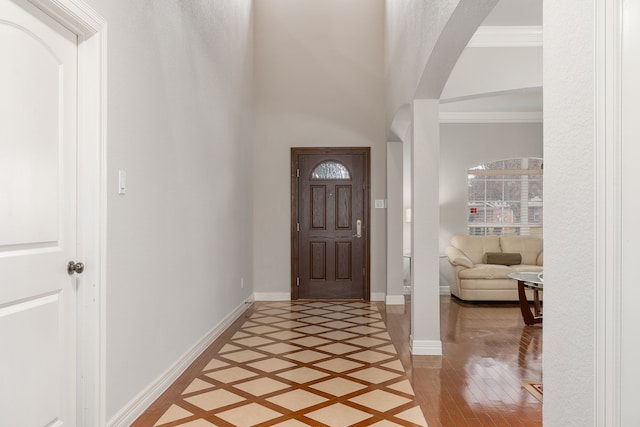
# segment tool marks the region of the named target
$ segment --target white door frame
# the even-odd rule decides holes
[[[28,0],[78,36],[78,146],[77,155],[78,173],[77,203],[78,215],[77,248],[78,260],[86,264],[86,269],[78,278],[78,304],[77,323],[78,327],[77,366],[77,425],[100,425],[105,424],[105,317],[106,197],[106,74],[107,32],[106,22],[90,7],[80,0]]]

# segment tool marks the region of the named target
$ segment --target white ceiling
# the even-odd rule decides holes
[[[492,12],[485,20],[482,25],[491,26],[542,26],[542,0],[501,0],[496,6]]]
[[[498,112],[502,111],[529,112],[537,112],[541,111],[542,101],[542,88],[538,87],[532,88],[525,88],[517,90],[490,93],[479,96],[471,96],[464,98],[457,98],[453,103],[446,100],[441,100],[441,110],[449,112],[463,112],[467,111],[484,112]]]
[[[520,89],[501,92],[495,92],[465,97],[457,97],[453,99],[441,99],[441,112],[446,113],[460,114],[467,113],[476,120],[480,113],[493,113],[490,117],[496,117],[495,113],[502,112],[507,114],[522,113],[542,113],[542,87],[524,87]],[[542,27],[542,0],[501,0],[483,23],[483,27],[491,26],[510,27]],[[483,49],[483,47],[467,47],[467,49]]]

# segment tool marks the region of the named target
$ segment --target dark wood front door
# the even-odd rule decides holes
[[[292,148],[292,299],[346,299],[369,300],[369,148]]]

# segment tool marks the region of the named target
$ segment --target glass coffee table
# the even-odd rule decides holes
[[[507,276],[518,281],[518,291],[519,301],[523,319],[526,325],[533,325],[538,323],[542,323],[543,317],[539,294],[543,289],[543,272],[521,272],[517,273],[512,273]],[[525,290],[530,288],[533,292],[533,299],[534,306],[532,312]]]

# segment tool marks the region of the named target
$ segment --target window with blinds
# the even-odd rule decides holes
[[[542,235],[543,219],[543,158],[517,158],[497,161],[476,166],[468,170],[468,231],[470,235],[500,235],[504,234],[523,235]]]

